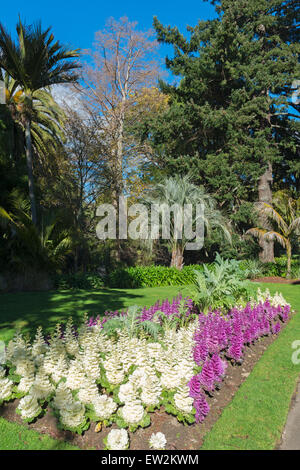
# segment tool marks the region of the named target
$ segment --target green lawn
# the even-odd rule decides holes
[[[254,368],[251,374],[242,385],[213,428],[206,436],[202,449],[219,450],[273,450],[280,439],[286,420],[292,395],[295,389],[300,373],[300,365],[293,365],[291,358],[293,352],[292,345],[293,341],[300,340],[300,285],[276,285],[272,284],[264,287],[269,287],[271,292],[279,289],[286,298],[298,312],[292,319],[273,344],[268,348]]]
[[[65,442],[52,439],[52,438],[45,434],[40,434],[36,431],[27,429],[25,426],[9,422],[0,417],[0,450],[75,450],[79,449]]]
[[[21,327],[24,332],[33,334],[38,326],[42,326],[45,332],[52,331],[57,322],[66,322],[69,316],[72,316],[75,323],[79,322],[85,312],[91,316],[95,316],[103,314],[105,310],[118,310],[135,304],[143,306],[149,306],[154,304],[158,299],[163,300],[167,298],[171,299],[181,291],[184,295],[188,295],[188,289],[185,287],[160,287],[156,288],[126,289],[106,289],[86,291],[87,290],[65,291],[27,292],[0,294],[0,340],[7,341],[11,339],[16,329]]]

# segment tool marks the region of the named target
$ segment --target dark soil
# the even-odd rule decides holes
[[[277,338],[274,334],[272,336],[261,338],[253,345],[245,349],[243,363],[239,365],[229,363],[226,372],[226,376],[219,390],[214,392],[213,396],[208,396],[208,402],[210,406],[210,412],[203,423],[186,426],[178,422],[176,418],[164,412],[163,407],[158,411],[151,414],[151,426],[145,429],[140,428],[134,433],[130,435],[130,449],[148,449],[148,440],[153,432],[161,431],[165,434],[167,441],[166,449],[190,450],[194,449],[197,450],[201,447],[205,434],[209,431],[220,416],[224,408],[230,403],[236,392],[241,385],[248,376],[256,363],[270,344]],[[103,438],[107,435],[111,428],[105,428],[96,434],[95,429],[96,424],[92,423],[89,429],[81,436],[69,431],[62,431],[57,428],[57,420],[48,409],[45,416],[30,424],[26,424],[27,429],[33,429],[41,433],[46,433],[54,438],[66,441],[83,449],[103,449]],[[4,404],[0,409],[0,416],[10,421],[19,423],[23,423],[19,415],[14,412],[18,404],[18,399],[13,402]]]
[[[275,277],[265,277],[254,279],[252,279],[252,282],[272,283],[291,284],[295,284],[293,285],[300,284],[300,280],[294,279],[288,279],[280,277]]]

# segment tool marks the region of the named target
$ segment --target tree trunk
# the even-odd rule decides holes
[[[181,270],[183,266],[183,250],[181,246],[177,244],[172,247],[172,255],[170,267],[175,267],[180,270]]]
[[[114,169],[114,182],[113,199],[113,203],[118,215],[119,207],[119,198],[123,193],[124,188],[123,179],[123,150],[124,130],[125,108],[125,99],[123,96],[120,113],[118,120],[118,124],[117,145],[115,156]],[[116,248],[113,253],[113,256],[116,262],[121,262],[121,241],[119,235],[119,227],[117,233]],[[119,219],[117,216],[117,220]]]
[[[33,170],[32,155],[31,129],[30,119],[26,119],[25,128],[26,151],[26,156],[28,175],[29,196],[30,200],[31,208],[31,215],[33,224],[37,226],[37,219],[36,204],[34,188]]]
[[[290,279],[291,277],[291,245],[289,241],[288,241],[286,245],[287,253],[287,279]]]
[[[258,187],[259,203],[265,203],[272,204],[272,194],[271,185],[273,180],[272,173],[272,166],[270,162],[267,169],[263,175],[259,179],[258,183]],[[259,243],[261,250],[259,257],[262,262],[274,262],[274,242],[267,240],[261,236],[259,239]],[[263,228],[268,230],[272,229],[269,219],[265,215],[261,215],[259,219],[259,225]]]

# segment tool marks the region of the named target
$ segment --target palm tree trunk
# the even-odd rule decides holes
[[[172,255],[170,267],[175,267],[180,270],[181,270],[183,266],[183,251],[182,247],[178,244],[177,244],[172,247]]]
[[[32,221],[34,225],[37,225],[37,219],[36,204],[34,188],[33,170],[32,155],[31,129],[30,119],[27,118],[25,124],[25,130],[26,152],[26,156],[28,175],[29,196],[30,200]]]
[[[291,275],[291,245],[289,241],[288,240],[286,244],[287,254],[287,279],[290,279]]]
[[[272,173],[272,166],[270,162],[267,169],[259,179],[258,183],[258,187],[259,203],[267,203],[272,205],[272,195],[271,184],[273,180]],[[261,250],[259,257],[263,263],[270,262],[274,262],[274,242],[266,240],[264,237],[260,237],[259,243]],[[260,226],[266,229],[272,229],[268,217],[261,215],[259,222]]]

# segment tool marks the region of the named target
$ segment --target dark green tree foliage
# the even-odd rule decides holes
[[[27,194],[26,163],[24,152],[24,141],[23,134],[19,127],[14,122],[8,110],[5,105],[0,105],[0,183],[0,206],[4,206],[10,209],[9,205],[10,203],[9,195],[17,187],[19,192],[23,194]]]
[[[161,89],[170,96],[170,109],[149,126],[149,137],[157,151],[160,164],[170,172],[191,173],[195,182],[204,184],[207,190],[215,194],[221,206],[230,212],[235,224],[244,223],[246,201],[257,201],[259,184],[270,189],[272,175],[277,178],[276,184],[284,185],[299,182],[299,167],[297,150],[299,125],[296,121],[297,111],[290,106],[293,83],[299,74],[299,1],[262,0],[224,0],[216,3],[217,19],[199,22],[196,27],[188,27],[189,39],[185,38],[176,27],[165,27],[155,17],[154,24],[159,42],[174,46],[174,57],[166,59],[166,66],[179,80],[178,84],[171,85],[161,82]],[[271,176],[261,179],[269,172]]]
[[[28,173],[28,178],[29,194],[31,205],[31,211],[33,223],[37,225],[37,212],[35,191],[34,186],[32,148],[32,135],[33,105],[34,93],[41,90],[56,84],[75,82],[78,78],[76,71],[80,66],[74,59],[79,56],[78,50],[70,50],[56,41],[54,43],[54,37],[50,28],[42,31],[41,22],[34,25],[30,25],[22,24],[20,17],[16,27],[17,35],[17,41],[15,41],[0,22],[0,72],[5,71],[14,81],[14,90],[20,88],[24,94],[23,125],[25,130],[26,152],[26,157]]]

